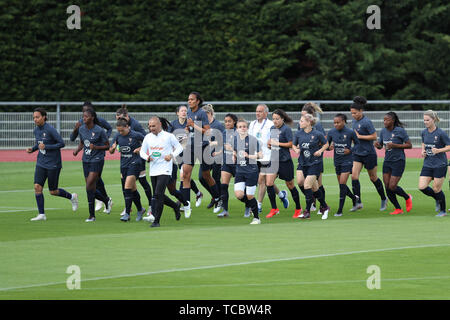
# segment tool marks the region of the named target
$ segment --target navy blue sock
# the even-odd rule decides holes
[[[293,199],[296,205],[296,210],[301,209],[300,200],[299,192],[298,191],[296,187],[295,186],[291,189],[289,189]]]
[[[184,186],[181,190],[181,192],[183,196],[183,198],[185,202],[189,201],[190,203],[190,188],[184,188]]]
[[[135,205],[138,211],[141,211],[142,209],[142,207],[140,195],[138,191],[136,190],[132,192],[132,198],[133,202]]]
[[[306,206],[306,210],[309,212],[314,201],[314,198],[312,189],[305,189]]]
[[[133,193],[131,189],[124,189],[125,206],[125,210],[127,214],[130,214],[133,201]]]
[[[229,194],[228,189],[229,185],[227,184],[221,184],[221,192],[222,206],[226,212],[227,210],[228,212],[228,208]]]
[[[250,207],[253,214],[254,218],[259,219],[258,207],[257,202],[255,198],[251,198],[253,199],[247,201],[247,206]]]
[[[267,186],[267,191],[272,208],[273,209],[277,209],[276,201],[276,197],[275,193],[274,186]]]
[[[72,199],[72,195],[65,190],[60,188],[58,190],[58,196],[61,197],[71,200]]]
[[[389,199],[396,209],[401,209],[401,207],[399,203],[398,202],[396,195],[392,190],[388,189],[386,189],[386,193]]]
[[[446,203],[445,194],[441,191],[435,195],[440,205],[440,211],[442,212],[446,212]]]
[[[327,207],[327,203],[326,203],[322,192],[320,188],[315,192],[314,191],[313,195],[319,202],[321,207]]]
[[[201,184],[205,189],[208,193],[210,193],[211,196],[214,197],[213,194],[213,193],[210,187],[207,183],[205,179],[201,176],[200,175],[199,180]]]
[[[354,195],[359,197],[359,201],[361,204],[361,197],[360,188],[360,184],[359,180],[352,180],[352,190]]]
[[[212,195],[214,199],[216,199],[220,198],[220,184],[219,186],[216,182],[214,185],[210,186],[211,192]]]
[[[108,199],[108,197],[105,187],[104,183],[101,177],[99,177],[96,184],[96,189],[100,191],[100,192],[104,197],[104,198]]]
[[[420,191],[426,195],[431,197],[435,199],[435,200],[439,200],[436,197],[436,195],[431,187],[428,186],[424,189],[420,189]]]
[[[402,197],[406,200],[409,199],[409,195],[399,186],[398,185],[394,191],[396,194]]]
[[[325,190],[323,186],[323,185],[319,187],[319,191],[320,189],[323,195],[324,200],[325,198]]]
[[[40,194],[35,194],[36,201],[38,209],[39,214],[45,214],[44,205],[44,197],[42,193]]]
[[[95,217],[95,201],[96,191],[95,189],[93,190],[86,190],[88,202],[89,211],[90,217]]]
[[[194,180],[191,180],[191,188],[193,192],[197,195],[199,191],[199,190]]]
[[[94,191],[93,189],[94,195],[94,199],[97,199],[101,201],[106,205],[104,206],[107,206],[109,199],[110,198],[105,197],[103,193],[100,190],[96,189]]]
[[[354,202],[356,199],[355,195],[351,192],[350,188],[345,184],[342,185],[345,186],[346,193],[346,197],[347,196],[353,200]]]
[[[348,188],[346,184],[339,184],[340,193],[339,194],[339,206],[338,213],[342,213],[343,208],[345,203],[345,201],[347,194],[347,190]]]
[[[381,180],[379,178],[374,182],[372,182],[376,188],[376,189],[382,200],[386,200],[386,196],[384,190],[383,184]]]
[[[299,185],[299,188],[306,198],[306,196],[304,186]]]

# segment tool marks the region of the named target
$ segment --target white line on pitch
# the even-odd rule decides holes
[[[299,260],[330,257],[366,253],[384,252],[388,251],[412,249],[436,247],[441,247],[450,246],[450,244],[430,244],[426,245],[408,246],[400,247],[363,250],[344,252],[321,254],[308,256],[292,257],[273,259],[259,260],[216,265],[203,266],[186,268],[170,269],[140,273],[109,276],[90,278],[81,281],[93,281],[106,280],[129,277],[144,276],[166,273],[192,271],[227,267],[240,266],[252,264],[265,263]],[[64,284],[67,282],[54,282],[50,283],[45,283],[23,286],[0,288],[0,291],[4,291],[24,289],[47,286]]]

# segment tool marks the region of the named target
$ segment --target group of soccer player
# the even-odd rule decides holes
[[[406,162],[404,150],[413,147],[402,122],[394,111],[384,115],[384,127],[378,135],[371,121],[363,114],[367,104],[365,97],[356,96],[349,108],[353,119],[351,130],[347,125],[347,116],[341,112],[335,115],[333,128],[326,133],[318,118],[323,110],[313,102],[303,105],[296,132],[292,132],[293,119],[282,109],[272,111],[272,120],[268,119],[269,109],[263,103],[256,107],[256,119],[250,123],[231,113],[226,114],[223,125],[214,118],[214,107],[204,103],[199,92],[191,92],[188,97],[188,106],[179,106],[176,110],[177,118],[171,122],[155,115],[148,120],[148,134],[136,119],[129,116],[127,108],[123,106],[116,111],[116,135],[109,141],[113,129],[106,120],[98,117],[90,101],[83,104],[83,116],[76,124],[70,138],[73,142],[79,136],[79,143],[72,155],[83,152],[82,161],[89,212],[86,222],[96,221],[95,212],[104,207],[104,212],[110,214],[113,203],[101,176],[106,152],[120,152],[120,170],[124,207],[120,220],[125,222],[131,220],[132,204],[137,208],[136,221],[145,220],[151,222],[151,227],[159,227],[164,205],[171,207],[178,221],[183,210],[185,218],[190,218],[192,210],[190,192],[194,191],[196,208],[201,205],[203,195],[192,178],[194,164],[199,163],[199,181],[212,198],[208,206],[220,218],[229,217],[229,184],[234,176],[234,196],[245,204],[244,217],[252,217],[251,224],[260,224],[266,190],[270,201],[271,211],[265,216],[268,220],[280,213],[276,202],[277,195],[287,210],[289,206],[288,192],[279,190],[275,183],[277,178],[284,180],[295,205],[293,219],[309,219],[319,202],[318,215],[327,220],[330,209],[327,203],[325,189],[322,183],[323,155],[326,150],[333,150],[335,170],[339,186],[339,206],[334,216],[342,216],[346,197],[352,200],[351,212],[363,209],[359,176],[364,166],[381,199],[380,211],[387,210],[388,198],[395,208],[390,214],[395,215],[405,213],[396,196],[404,199],[406,212],[412,211],[412,197],[399,186]],[[60,149],[66,145],[58,132],[48,123],[46,109],[36,108],[32,116],[36,125],[34,132],[36,144],[26,152],[38,151],[34,182],[38,215],[31,221],[46,220],[44,205],[43,187],[47,178],[50,194],[70,199],[74,211],[78,209],[78,195],[59,188],[58,183],[62,166]],[[439,218],[446,215],[446,202],[442,187],[447,171],[446,151],[450,151],[450,140],[447,134],[437,127],[439,119],[435,111],[429,110],[423,114],[425,128],[422,132],[422,153],[424,160],[419,180],[419,190],[434,199]],[[377,154],[375,148],[386,150],[382,169],[383,182],[377,176]],[[148,202],[148,211],[144,208],[137,187],[137,180],[143,186]],[[297,185],[306,199],[306,207],[302,209]],[[295,172],[292,158],[298,153],[298,164]],[[148,162],[151,187],[147,180],[146,166]],[[173,201],[166,193],[166,187],[177,202]],[[346,184],[351,175],[352,191]],[[177,190],[178,170],[180,174],[180,185]],[[293,179],[296,172],[296,185]]]

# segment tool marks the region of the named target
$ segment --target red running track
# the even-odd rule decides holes
[[[36,161],[37,151],[29,155],[24,148],[23,150],[0,150],[0,162],[32,162]],[[81,161],[82,157],[82,151],[74,158],[72,149],[62,149],[61,152],[63,161]],[[421,158],[421,149],[419,148],[405,150],[406,157],[411,158]],[[116,153],[112,155],[106,152],[105,160],[116,160],[120,159],[120,154],[116,152]],[[333,151],[326,151],[324,154],[325,157],[333,157]],[[384,157],[384,150],[376,150],[379,157]],[[291,154],[295,159],[298,155],[291,151]]]

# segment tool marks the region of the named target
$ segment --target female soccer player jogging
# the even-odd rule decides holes
[[[83,162],[83,169],[86,185],[86,190],[89,209],[89,216],[86,222],[92,222],[96,220],[95,213],[95,200],[96,198],[104,203],[107,215],[111,212],[112,202],[111,198],[105,193],[100,190],[96,189],[97,182],[101,177],[104,164],[105,150],[109,149],[110,144],[104,130],[98,124],[96,113],[93,109],[89,109],[83,112],[83,120],[84,124],[79,128],[80,143],[73,153],[74,157],[83,149],[82,164]]]
[[[344,214],[342,212],[345,202],[347,196],[351,198],[355,207],[358,197],[353,194],[348,187],[347,184],[348,179],[352,171],[353,164],[352,149],[352,141],[354,145],[360,143],[354,131],[346,127],[347,119],[346,115],[339,113],[334,118],[334,128],[328,132],[327,140],[329,144],[329,150],[334,150],[334,164],[338,182],[339,184],[339,207],[334,216],[340,217]]]
[[[383,166],[383,179],[387,196],[396,209],[392,212],[390,212],[391,215],[402,214],[403,212],[399,203],[396,194],[404,198],[406,202],[406,211],[410,212],[412,208],[412,197],[403,190],[398,184],[401,178],[405,168],[405,156],[404,149],[409,149],[413,147],[407,133],[395,112],[388,112],[384,117],[384,127],[381,131],[378,140],[374,144],[376,148],[381,149],[384,145],[385,151],[385,156]]]
[[[354,195],[359,197],[357,204],[350,211],[355,211],[362,208],[361,195],[359,177],[363,166],[367,169],[369,177],[376,189],[381,199],[380,211],[386,210],[387,206],[387,199],[384,191],[383,184],[377,175],[377,155],[373,143],[373,141],[377,139],[377,134],[371,120],[364,116],[364,111],[367,101],[364,97],[356,96],[350,108],[351,114],[353,118],[352,127],[360,143],[356,145],[353,151],[352,185]]]
[[[216,157],[222,154],[221,177],[221,194],[220,198],[219,205],[222,211],[216,216],[220,218],[229,216],[228,208],[229,196],[228,188],[230,183],[231,177],[235,177],[236,171],[236,165],[233,159],[233,149],[234,141],[236,134],[236,126],[238,119],[236,115],[229,113],[224,117],[225,130],[223,133],[223,143],[222,150],[213,153],[213,156]],[[213,140],[210,145],[213,146],[217,146],[218,142]]]
[[[316,193],[317,199],[320,203],[320,211],[322,215],[322,219],[327,219],[330,208],[325,201],[323,193],[319,188],[318,181],[323,166],[322,161],[323,161],[322,154],[328,147],[328,143],[324,135],[320,132],[314,129],[313,128],[316,120],[311,114],[304,114],[300,120],[300,128],[304,130],[297,131],[293,141],[294,150],[300,153],[298,162],[297,173],[302,175],[304,178],[304,186],[306,198],[306,208],[304,213],[299,212],[295,212],[293,218],[299,218],[310,219],[310,212],[314,199],[313,194]]]
[[[139,154],[140,148],[144,137],[141,133],[131,130],[126,119],[120,117],[116,125],[117,133],[113,139],[113,144],[109,150],[112,155],[118,146],[120,154],[120,168],[122,184],[124,186],[125,214],[119,219],[125,222],[130,220],[131,209],[133,201],[137,209],[137,214],[136,221],[141,221],[146,210],[142,206],[139,193],[137,190],[136,181],[139,177],[142,167],[142,160]]]
[[[277,209],[274,186],[274,182],[277,177],[285,181],[286,185],[290,191],[296,206],[295,213],[293,214],[300,214],[301,210],[299,195],[294,183],[294,168],[290,151],[292,144],[293,137],[291,128],[286,124],[292,124],[293,120],[289,117],[285,111],[281,109],[277,109],[272,114],[272,118],[274,125],[271,129],[271,137],[267,144],[269,149],[271,149],[270,167],[267,172],[266,179],[267,190],[272,208],[266,218],[271,218],[275,215],[279,214],[279,209]]]
[[[419,183],[419,190],[426,195],[435,199],[436,205],[437,217],[441,217],[446,216],[446,202],[445,195],[442,191],[442,187],[447,171],[447,159],[446,152],[450,151],[450,139],[446,133],[436,125],[440,120],[435,111],[429,110],[425,112],[423,117],[425,128],[422,132],[422,155],[424,158],[423,166],[420,174]],[[433,179],[433,188],[428,186]]]
[[[39,150],[37,157],[34,180],[34,186],[35,194],[38,210],[38,215],[30,221],[46,220],[44,205],[43,186],[48,178],[48,187],[51,195],[67,198],[72,201],[72,210],[76,211],[78,207],[78,196],[74,193],[72,194],[63,189],[57,187],[62,166],[60,149],[65,146],[64,141],[54,127],[47,123],[47,113],[45,109],[41,108],[34,109],[33,118],[36,125],[34,132],[36,143],[33,147],[26,150],[29,154]]]
[[[248,124],[245,120],[241,119],[237,122],[237,134],[234,139],[233,151],[233,155],[236,161],[236,171],[234,189],[235,195],[238,199],[246,204],[246,206],[250,207],[254,217],[250,224],[254,225],[262,223],[260,222],[257,202],[254,196],[255,195],[259,171],[257,163],[257,159],[263,157],[263,153],[260,149],[259,143],[256,137],[248,135]]]

